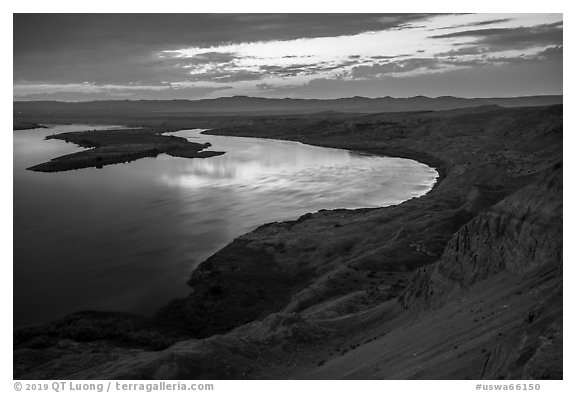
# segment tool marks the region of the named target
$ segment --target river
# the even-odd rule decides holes
[[[80,125],[57,126],[44,129],[13,131],[14,281],[14,328],[45,322],[75,311],[89,309],[133,312],[150,314],[173,298],[184,296],[191,291],[186,282],[192,270],[205,259],[236,237],[268,222],[293,219],[305,213],[323,209],[389,206],[422,195],[430,190],[438,175],[434,169],[413,160],[366,155],[343,150],[318,147],[292,142],[261,139],[203,135],[199,129],[173,133],[197,142],[211,142],[211,150],[226,151],[225,155],[202,159],[175,158],[166,155],[138,160],[130,163],[58,173],[37,173],[25,169],[58,156],[84,149],[58,140],[44,140],[45,136],[61,132],[112,128],[108,126]]]

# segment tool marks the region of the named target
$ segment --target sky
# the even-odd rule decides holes
[[[562,94],[563,14],[411,14],[14,14],[13,45],[13,100],[59,100],[64,101],[166,99],[199,99],[241,95],[275,98],[335,98],[356,96],[375,97],[391,96],[396,97],[426,96],[491,97]]]

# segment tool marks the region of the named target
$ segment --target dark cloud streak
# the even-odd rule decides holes
[[[489,25],[503,23],[511,21],[511,19],[507,18],[503,18],[499,19],[495,19],[477,22],[473,22],[465,24],[461,24],[457,25],[442,27],[434,29],[432,30],[447,30],[468,27],[476,27]]]
[[[475,44],[483,46],[490,50],[501,50],[524,49],[532,47],[551,45],[562,45],[563,35],[562,22],[545,24],[527,27],[505,28],[497,28],[469,30],[439,35],[429,37],[435,39],[458,38],[476,38]]]

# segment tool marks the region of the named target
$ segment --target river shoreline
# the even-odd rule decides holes
[[[16,255],[15,327],[33,326],[51,321],[79,310],[98,310],[132,312],[151,316],[163,305],[188,293],[186,282],[193,267],[239,236],[272,221],[294,220],[304,214],[324,209],[341,208],[357,209],[394,204],[427,192],[435,182],[438,172],[412,160],[381,158],[365,154],[354,154],[347,150],[315,147],[295,142],[266,139],[200,135],[201,130],[190,130],[173,134],[201,144],[208,142],[214,144],[212,150],[227,151],[226,156],[205,160],[175,159],[165,156],[107,168],[80,170],[53,175],[30,172],[24,169],[32,164],[82,149],[58,139],[44,141],[44,137],[69,131],[92,130],[98,126],[77,125],[27,133],[30,145],[48,146],[46,153],[17,161],[15,241]],[[73,284],[89,266],[100,266],[103,273],[91,278],[86,285],[59,289],[53,280],[41,280],[29,290],[25,290],[30,280],[35,280],[37,263],[43,263],[47,278],[54,271],[49,267],[64,264],[69,272],[66,280]],[[119,265],[132,267],[136,273],[121,280],[114,274]],[[32,192],[44,195],[43,209],[38,208],[34,198],[23,198]],[[52,299],[73,292],[80,301],[56,302]],[[26,146],[16,138],[15,155],[25,157]],[[134,276],[156,280],[153,287],[142,287]],[[49,231],[51,222],[62,220],[58,234]],[[39,307],[33,299],[42,292],[48,293]],[[95,214],[78,207],[93,205],[101,213]],[[159,197],[173,202],[155,209]],[[95,132],[78,132],[77,139],[88,138]],[[104,286],[110,289],[105,296],[98,296],[98,288]],[[128,293],[138,294],[132,302],[122,301]],[[158,224],[139,229],[139,216],[141,221]],[[160,269],[158,275],[145,274],[151,268]],[[116,195],[117,184],[121,184],[125,192]],[[193,209],[195,213],[181,217],[181,212]],[[33,251],[46,248],[45,257]],[[209,241],[201,233],[212,232]],[[40,236],[24,240],[35,233],[44,233]],[[102,236],[94,237],[103,229],[107,231]]]
[[[460,261],[466,259],[450,246],[464,226],[484,216],[502,203],[524,199],[523,187],[532,187],[557,199],[557,185],[544,185],[541,177],[557,179],[562,168],[562,107],[502,109],[489,108],[428,113],[374,115],[340,119],[260,120],[244,125],[223,126],[206,132],[217,135],[265,137],[413,159],[436,168],[439,176],[430,193],[391,207],[350,210],[325,210],[303,216],[294,221],[266,224],[240,237],[203,262],[191,275],[192,294],[167,304],[151,321],[108,313],[80,313],[43,326],[15,332],[15,376],[22,378],[190,378],[338,378],[363,362],[362,351],[381,351],[382,346],[411,347],[413,338],[399,334],[418,317],[426,324],[439,310],[453,310],[447,315],[458,315],[451,300],[460,291],[481,294],[488,280],[498,277],[518,281],[525,292],[535,288],[528,269],[518,273],[497,268],[477,283],[466,278],[467,288],[451,278],[438,283],[432,281],[454,267],[456,262],[446,265],[447,254]],[[392,350],[380,352],[380,362],[388,355],[404,366],[401,374],[394,374],[394,367],[375,370],[361,367],[348,377],[407,378],[473,378],[469,371],[486,361],[480,351],[503,339],[513,348],[516,335],[527,326],[506,324],[496,317],[492,331],[480,333],[467,347],[457,342],[459,332],[473,330],[473,322],[449,323],[458,329],[450,333],[445,321],[433,323],[430,342],[422,343],[431,358],[427,373],[410,368],[411,354]],[[86,358],[70,372],[71,352],[62,342],[74,342]],[[514,312],[521,316],[539,306],[527,297],[520,297]],[[493,283],[493,305],[509,303],[508,293],[496,291]],[[58,364],[35,361],[31,356],[39,351],[58,359]],[[503,366],[491,363],[483,377],[495,379]],[[538,268],[557,265],[557,255],[541,261]],[[478,277],[466,265],[455,277]],[[530,215],[540,214],[537,206],[524,216],[522,225],[530,226]],[[545,329],[557,329],[556,319],[546,319]],[[123,353],[120,347],[138,348],[138,354]],[[436,353],[440,342],[453,346]],[[553,274],[545,284],[557,283],[558,276]],[[494,234],[479,232],[480,239],[487,239]],[[479,314],[485,311],[479,306],[469,306]],[[463,356],[470,368],[461,369]],[[103,356],[97,362],[90,350]],[[204,128],[201,121],[190,128]]]

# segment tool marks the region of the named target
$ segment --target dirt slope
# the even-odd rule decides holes
[[[307,143],[412,157],[436,166],[443,178],[430,194],[393,207],[374,209],[322,211],[291,222],[267,224],[239,238],[201,264],[191,277],[192,294],[167,305],[151,320],[135,327],[162,344],[155,348],[143,346],[139,338],[121,336],[112,329],[96,329],[88,339],[76,335],[79,322],[71,321],[64,327],[16,333],[15,376],[22,378],[461,378],[562,378],[562,317],[562,107],[502,109],[492,107],[429,113],[358,115],[342,118],[255,118],[250,125],[216,129],[212,133],[298,140]],[[38,337],[47,337],[38,348]],[[99,315],[85,317],[99,322]]]

